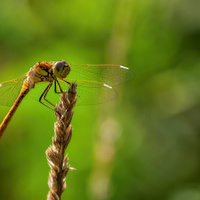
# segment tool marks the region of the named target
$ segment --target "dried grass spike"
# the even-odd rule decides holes
[[[52,146],[49,147],[46,152],[47,159],[48,163],[51,168],[49,175],[48,185],[49,185],[50,190],[47,197],[47,200],[59,200],[61,199],[61,195],[65,189],[67,184],[66,183],[66,176],[69,170],[74,168],[69,167],[68,164],[68,155],[64,156],[65,152],[66,149],[70,141],[72,134],[72,129],[71,122],[73,114],[73,109],[76,103],[77,94],[76,93],[76,84],[71,84],[71,85],[68,91],[61,94],[59,105],[55,107],[55,115],[57,119],[57,121],[54,125],[54,130],[55,134],[52,140]]]

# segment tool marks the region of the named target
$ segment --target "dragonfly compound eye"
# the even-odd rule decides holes
[[[61,71],[64,67],[65,65],[66,64],[61,61],[59,61],[55,63],[54,68],[57,72]]]
[[[60,78],[64,78],[69,74],[70,70],[70,68],[66,61],[62,60],[63,61],[59,61],[55,63],[53,70],[53,72],[55,76]]]

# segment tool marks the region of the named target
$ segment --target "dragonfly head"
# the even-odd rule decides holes
[[[67,77],[67,75],[68,75],[70,71],[70,67],[68,63],[66,61],[62,60],[61,61],[57,61],[54,65],[53,70],[54,75],[57,77],[62,79],[63,78]]]

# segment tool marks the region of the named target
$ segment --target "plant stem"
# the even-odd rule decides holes
[[[76,103],[77,94],[76,93],[76,85],[72,84],[67,92],[62,93],[61,96],[60,100],[59,105],[55,107],[55,113],[57,120],[57,121],[54,125],[54,130],[55,134],[53,138],[52,139],[52,145],[46,150],[46,154],[48,163],[51,168],[49,175],[48,185],[49,185],[50,190],[47,197],[47,200],[59,200],[61,199],[61,195],[64,191],[66,188],[66,182],[65,178],[69,170],[73,170],[75,168],[71,168],[68,164],[68,155],[65,156],[65,151],[70,141],[72,134],[72,129],[71,122],[73,114],[73,109]]]

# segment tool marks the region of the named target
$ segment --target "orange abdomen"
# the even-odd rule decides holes
[[[25,96],[30,90],[29,87],[22,87],[22,90],[19,95],[14,104],[11,108],[10,110],[4,119],[0,126],[0,139],[3,134],[8,124],[12,118],[18,107]]]

